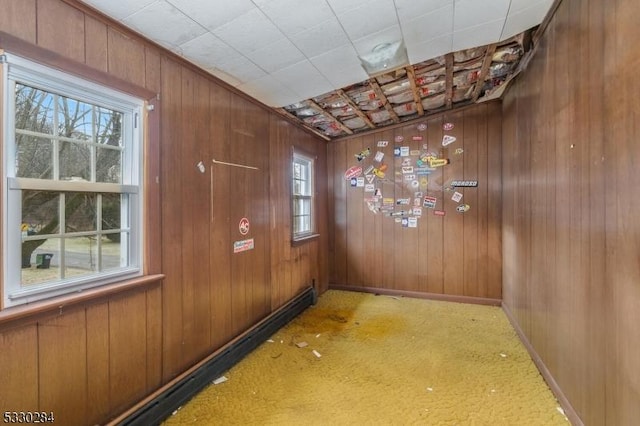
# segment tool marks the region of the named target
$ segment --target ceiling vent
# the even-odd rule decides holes
[[[408,66],[409,62],[405,45],[403,40],[395,42],[380,44],[374,47],[370,53],[360,56],[359,57],[362,66],[369,75],[373,76],[388,72],[397,68]]]

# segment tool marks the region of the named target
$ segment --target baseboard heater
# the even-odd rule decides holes
[[[154,399],[123,420],[120,424],[129,426],[146,426],[159,424],[181,406],[221,375],[228,370],[285,325],[311,305],[317,300],[316,288],[310,287],[276,311],[219,354],[204,364],[200,368],[159,395]]]

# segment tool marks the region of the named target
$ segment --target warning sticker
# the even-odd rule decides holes
[[[254,240],[252,237],[251,239],[243,240],[234,242],[233,251],[234,253],[238,253],[254,249]]]

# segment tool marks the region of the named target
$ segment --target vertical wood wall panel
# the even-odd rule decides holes
[[[37,3],[37,40],[39,46],[48,49],[77,62],[85,62],[85,35],[84,14],[80,11],[60,1],[45,1],[39,0]]]
[[[97,424],[111,412],[110,391],[110,377],[109,354],[110,345],[109,334],[109,309],[108,302],[86,308],[87,350],[86,358],[87,362],[87,404],[86,408],[87,418],[87,423]]]
[[[640,3],[624,0],[611,2],[566,0],[561,3],[540,41],[535,57],[507,93],[503,106],[504,205],[503,238],[505,242],[504,261],[504,302],[514,314],[517,322],[584,424],[634,425],[640,415],[640,334],[637,325],[640,318],[640,266],[638,262],[640,226],[636,214],[640,210],[639,177],[636,169],[640,151],[637,139],[640,105],[637,95],[640,85],[635,77],[640,55],[632,42],[640,33],[635,17],[640,11]],[[578,79],[576,69],[582,70]]]
[[[501,216],[500,209],[501,171],[498,165],[501,157],[501,112],[499,104],[491,103],[476,106],[461,111],[408,123],[391,131],[375,132],[369,135],[353,137],[329,143],[329,156],[332,160],[331,172],[333,184],[332,200],[334,223],[332,232],[331,283],[356,287],[360,286],[426,293],[501,298]],[[404,228],[392,218],[370,212],[364,198],[374,195],[352,186],[343,177],[347,168],[359,164],[353,156],[370,147],[374,156],[377,151],[385,152],[384,162],[388,167],[386,173],[391,182],[379,184],[383,197],[397,199],[410,198],[412,204],[416,192],[422,191],[438,198],[436,209],[446,211],[446,217],[435,216],[432,209],[425,208],[416,228]],[[401,161],[393,156],[393,147],[410,146],[412,150],[422,149],[425,144],[441,158],[450,158],[451,164],[436,169],[429,176],[429,191],[412,188],[402,182],[393,182],[396,177],[402,177]],[[444,190],[451,180],[479,180],[479,188],[459,188],[455,190],[464,193],[461,203],[469,203],[471,208],[466,214],[457,213],[452,190]],[[444,133],[458,137],[457,141],[446,148],[441,145]],[[455,123],[451,131],[444,132],[441,127],[447,122]],[[378,140],[389,140],[388,148],[377,148]],[[427,123],[427,131],[418,131],[417,124]],[[455,154],[456,148],[464,148],[464,154]],[[395,136],[402,136],[403,142],[395,142]],[[422,136],[422,141],[412,140],[414,136]]]
[[[37,325],[34,324],[17,329],[1,330],[0,335],[0,381],[1,385],[0,390],[0,406],[6,410],[19,411],[40,410],[38,398],[38,351],[33,349],[38,347],[38,334]]]
[[[85,310],[76,310],[75,311],[46,320],[38,325],[38,351],[39,407],[46,412],[53,411],[57,422],[71,425],[84,423],[87,412],[87,336]]]
[[[36,43],[36,0],[0,0],[0,9],[2,12],[0,15],[0,28],[4,31],[31,43]]]

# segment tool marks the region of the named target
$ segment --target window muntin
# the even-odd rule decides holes
[[[294,152],[292,166],[292,231],[294,240],[302,239],[313,234],[315,230],[314,225],[314,196],[314,162],[313,158]]]
[[[4,305],[12,306],[140,275],[141,271],[141,127],[136,123],[143,107],[140,100],[93,83],[67,75],[10,54],[3,65],[5,178],[6,202],[4,206]]]

